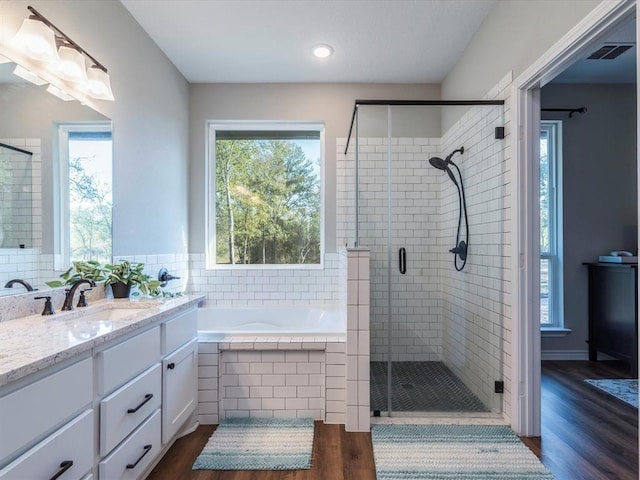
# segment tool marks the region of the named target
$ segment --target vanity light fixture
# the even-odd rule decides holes
[[[13,71],[14,74],[38,86],[45,85],[47,82],[32,72],[25,68],[19,65],[17,65]]]
[[[109,76],[105,67],[57,27],[32,7],[28,5],[30,16],[24,20],[21,29],[10,42],[14,47],[35,60],[47,63],[50,71],[54,72],[58,77],[68,82],[76,83],[80,89],[93,98],[112,101],[114,97],[111,88]],[[88,57],[90,66],[87,70],[85,63]],[[65,91],[61,93],[68,96]],[[54,88],[60,92],[60,88]]]
[[[20,29],[11,41],[12,45],[34,60],[45,62],[53,62],[57,60],[58,56],[54,31],[44,22],[39,17],[37,12],[24,20]],[[31,11],[31,6],[27,8]]]
[[[67,93],[55,86],[50,84],[47,88],[46,91],[64,101],[70,101],[75,100],[75,97]]]
[[[59,60],[49,64],[49,68],[53,71],[58,74],[58,76],[70,82],[83,84],[87,82],[86,70],[84,57],[82,53],[71,46],[63,46],[65,45],[59,47],[58,53],[59,55]]]
[[[87,71],[87,80],[88,78],[87,86],[88,94],[94,98],[113,101],[114,97],[111,89],[110,80],[108,74],[97,66],[92,66]]]
[[[321,44],[316,46],[315,46],[312,51],[314,56],[318,58],[326,58],[332,55],[334,51],[332,47],[329,45],[325,44]]]

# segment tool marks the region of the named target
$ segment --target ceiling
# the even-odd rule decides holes
[[[497,0],[340,0],[120,0],[132,15],[190,83],[269,83],[273,82],[312,83],[441,83],[459,59],[467,45],[495,4]],[[321,43],[330,44],[335,50],[334,56],[322,60],[311,56],[312,47]]]
[[[600,83],[608,84],[615,83],[636,83],[636,20],[634,16],[627,20],[618,28],[600,41],[594,43],[585,53],[583,58],[579,60],[553,79],[551,83],[589,83],[593,84]],[[621,45],[633,45],[633,47],[614,59],[590,59],[586,58],[601,47],[607,45]]]

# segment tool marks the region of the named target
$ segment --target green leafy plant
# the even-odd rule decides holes
[[[144,263],[131,262],[123,260],[118,263],[104,265],[105,278],[105,285],[120,283],[138,288],[139,292],[136,292],[132,295],[139,295],[137,294],[156,296],[161,294],[160,284],[161,282],[157,280],[153,280],[151,276],[143,272],[144,267]]]
[[[105,281],[105,273],[104,269],[98,261],[74,261],[72,267],[71,267],[60,275],[61,280],[56,280],[45,282],[49,287],[54,288],[70,285],[81,279],[89,279],[98,282]]]

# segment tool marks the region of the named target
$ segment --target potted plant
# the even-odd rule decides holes
[[[100,282],[105,280],[104,271],[100,263],[94,260],[88,261],[74,261],[73,266],[59,276],[63,280],[56,280],[45,282],[50,288],[55,288],[74,284],[77,280],[84,279],[89,279],[95,282]]]
[[[111,285],[114,298],[125,298],[129,297],[132,287],[137,287],[139,291],[134,293],[135,296],[140,293],[144,295],[155,295],[159,293],[160,281],[156,280],[152,280],[151,276],[143,272],[144,267],[144,263],[131,262],[123,260],[118,263],[105,265],[104,270],[106,278],[105,284]]]

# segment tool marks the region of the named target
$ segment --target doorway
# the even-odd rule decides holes
[[[519,187],[515,193],[517,220],[515,227],[516,235],[514,258],[520,267],[515,274],[514,283],[517,294],[514,300],[514,310],[518,319],[514,329],[513,370],[516,374],[512,399],[515,406],[512,420],[514,428],[518,434],[526,436],[539,436],[541,431],[540,372],[541,347],[540,328],[540,259],[539,174],[538,168],[539,156],[541,89],[593,47],[594,43],[602,40],[634,15],[635,6],[634,2],[602,5],[589,17],[565,37],[514,82],[515,89],[514,118],[522,134],[518,137],[516,150],[517,160],[514,166],[514,173]]]

